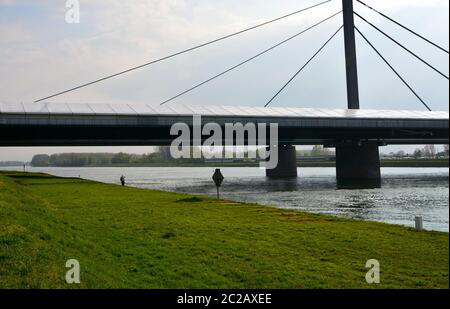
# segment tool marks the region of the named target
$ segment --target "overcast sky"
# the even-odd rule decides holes
[[[65,19],[66,11],[66,0],[0,0],[0,102],[28,102],[65,89],[163,56],[319,2],[320,0],[148,0],[133,1],[111,0],[80,0],[81,19],[79,24],[68,24]],[[147,68],[53,99],[48,102],[131,103],[146,103],[155,105],[197,83],[230,67],[340,10],[341,0],[336,0],[315,9]],[[262,106],[308,59],[343,22],[339,16],[313,30],[246,65],[180,98],[172,104],[194,104]],[[346,108],[343,37],[340,33],[323,52],[280,96],[272,105],[279,106]],[[423,106],[358,36],[358,58],[361,104],[362,108],[424,110]],[[449,93],[448,82],[356,18],[358,26],[406,78],[433,109],[448,111]],[[365,0],[370,4],[446,48],[449,44],[449,2],[445,0]],[[448,55],[432,47],[355,2],[355,10],[369,19],[448,75]],[[29,160],[33,154],[75,151],[107,151],[148,152],[150,147],[92,148],[0,148],[0,160]]]

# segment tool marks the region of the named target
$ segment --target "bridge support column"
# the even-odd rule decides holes
[[[293,178],[297,177],[297,168],[296,151],[295,146],[291,145],[283,145],[278,147],[278,164],[276,168],[272,169],[266,169],[266,176],[270,178]]]
[[[381,186],[381,176],[380,167],[379,146],[377,142],[361,142],[359,143],[355,143],[341,144],[336,146],[336,171],[338,187],[343,188],[377,188]]]

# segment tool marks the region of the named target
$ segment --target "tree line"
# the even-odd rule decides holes
[[[415,159],[427,159],[448,158],[449,156],[449,145],[444,145],[442,152],[438,150],[435,145],[426,145],[422,148],[416,148],[412,154],[405,153],[404,151],[399,151],[396,153],[390,153],[390,156],[399,158],[410,157],[414,158]]]
[[[48,155],[46,154],[40,154],[33,156],[30,164],[34,167],[46,167],[50,166],[59,167],[86,167],[91,166],[138,165],[153,164],[164,163],[175,160],[170,156],[170,147],[166,146],[158,147],[156,152],[145,154],[133,154],[121,152],[119,153],[64,153]],[[177,163],[202,163],[203,159],[179,159]]]
[[[205,159],[180,159],[174,160],[170,154],[170,146],[158,147],[156,152],[145,154],[113,153],[64,153],[48,155],[44,154],[35,155],[30,164],[35,167],[46,167],[50,166],[59,167],[77,167],[98,166],[133,165],[137,166],[141,165],[174,162],[178,164],[189,163],[197,164],[198,163],[204,163]],[[448,145],[445,145],[443,151],[438,152],[434,145],[426,145],[425,147],[415,150],[413,154],[408,154],[403,151],[395,152],[385,156],[400,158],[432,159],[444,157],[448,158],[449,150]],[[319,146],[314,146],[312,150],[297,150],[297,156],[333,156],[335,151]],[[249,161],[245,159],[240,161]]]
[[[72,167],[95,166],[100,166],[123,165],[133,164],[154,163],[161,162],[161,159],[158,153],[140,155],[124,153],[116,153],[118,154],[110,153],[63,153],[59,154],[54,154],[50,155],[44,154],[35,155],[32,159],[31,166],[38,167],[54,166],[57,167]]]

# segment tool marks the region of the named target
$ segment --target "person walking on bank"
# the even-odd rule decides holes
[[[125,177],[123,174],[120,178],[121,185],[124,186],[125,186]]]

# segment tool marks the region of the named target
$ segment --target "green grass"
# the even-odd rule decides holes
[[[448,288],[449,284],[449,234],[434,232],[419,232],[403,227],[370,222],[356,221],[227,201],[219,201],[208,198],[123,187],[76,179],[64,179],[41,174],[6,173],[0,173],[0,288],[7,288],[420,288]],[[79,260],[81,267],[81,284],[74,286],[65,283],[65,261],[73,258]],[[365,262],[370,259],[378,259],[381,264],[381,284],[376,286],[365,283]]]

